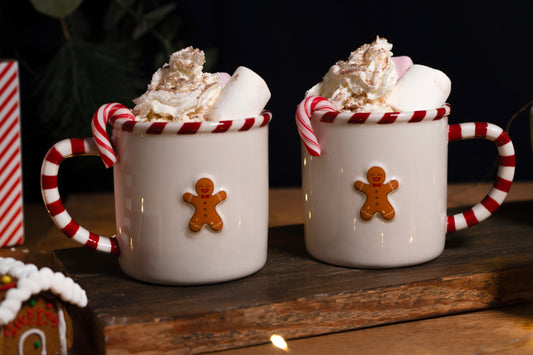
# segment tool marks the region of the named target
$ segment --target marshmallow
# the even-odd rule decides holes
[[[443,72],[423,65],[416,64],[411,66],[393,88],[386,101],[395,111],[403,111],[426,110],[440,107],[446,102],[451,90],[451,81]]]
[[[224,72],[219,72],[217,73],[222,83],[222,87],[224,87],[230,79],[231,77],[228,73]]]
[[[395,65],[398,76],[398,80],[402,77],[407,70],[413,65],[413,62],[411,58],[407,56],[399,56],[395,57],[391,57],[391,58]]]
[[[236,70],[224,87],[219,97],[207,115],[207,119],[210,121],[230,120],[254,117],[261,113],[271,96],[268,86],[262,78],[250,69],[240,66]]]

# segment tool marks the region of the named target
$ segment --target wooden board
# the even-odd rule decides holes
[[[87,290],[91,315],[85,315],[93,322],[94,342],[109,353],[177,352],[194,353],[241,347],[267,342],[273,333],[289,339],[477,310],[533,299],[533,201],[506,204],[489,220],[472,228],[448,235],[445,253],[434,261],[413,267],[388,270],[366,270],[337,267],[314,260],[305,252],[302,225],[271,228],[269,235],[269,254],[267,264],[261,271],[244,279],[211,286],[175,287],[151,285],[131,280],[121,272],[114,257],[82,248],[66,249],[54,252],[56,263]]]

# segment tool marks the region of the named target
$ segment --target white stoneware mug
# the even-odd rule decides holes
[[[317,259],[342,266],[370,268],[393,268],[423,263],[439,256],[444,249],[446,233],[469,227],[487,218],[500,206],[508,192],[514,175],[514,148],[508,136],[501,128],[489,123],[467,123],[448,125],[449,104],[434,110],[396,113],[336,113],[325,99],[313,96],[298,105],[297,123],[302,139],[302,174],[305,205],[305,241],[308,252]],[[447,146],[449,142],[471,138],[481,138],[494,141],[500,155],[498,176],[490,192],[481,202],[464,212],[447,217]]]
[[[271,118],[270,112],[265,111],[260,116],[231,121],[209,122],[136,122],[130,111],[120,104],[109,104],[101,107],[93,118],[93,138],[67,139],[57,143],[49,151],[42,164],[41,185],[43,199],[54,222],[67,236],[91,248],[117,255],[121,269],[132,278],[153,283],[177,285],[217,283],[243,277],[258,271],[266,263],[268,224],[268,124]],[[58,191],[57,176],[60,163],[68,156],[100,155],[108,167],[113,165],[116,224],[116,236],[110,238],[96,235],[79,226],[65,210]],[[113,137],[110,143],[105,129],[108,119],[113,128]]]

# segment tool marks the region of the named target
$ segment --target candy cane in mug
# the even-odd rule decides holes
[[[109,103],[101,106],[94,115],[91,123],[91,127],[94,139],[95,139],[97,148],[104,163],[107,168],[111,167],[116,161],[116,155],[110,142],[106,130],[106,126],[109,120],[123,118],[129,120],[135,120],[135,117],[127,107],[117,103]]]
[[[311,96],[302,101],[297,107],[296,116],[296,123],[300,137],[307,151],[313,156],[320,156],[321,152],[320,146],[311,126],[310,118],[315,111],[330,111],[335,112],[334,108],[329,101],[321,97],[315,96]]]

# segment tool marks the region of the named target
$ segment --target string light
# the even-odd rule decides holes
[[[288,348],[288,346],[286,342],[282,336],[278,335],[272,335],[270,338],[270,340],[274,346],[278,348],[283,350],[287,350]]]

